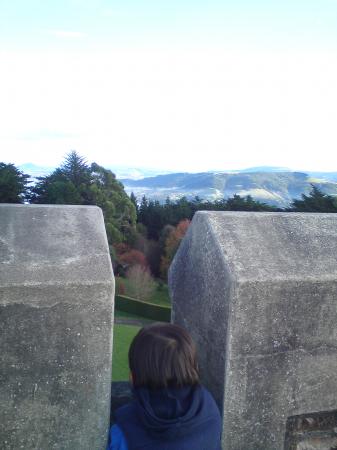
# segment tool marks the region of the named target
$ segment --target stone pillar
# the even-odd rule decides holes
[[[235,212],[199,212],[195,216],[170,268],[169,279],[173,308],[173,321],[186,327],[198,344],[203,382],[211,390],[223,412],[223,449],[228,450],[284,450],[287,419],[291,416],[337,410],[337,214],[257,213]]]
[[[102,213],[98,207],[34,205],[0,205],[0,446],[4,450],[101,450],[105,448],[109,423],[114,281]]]

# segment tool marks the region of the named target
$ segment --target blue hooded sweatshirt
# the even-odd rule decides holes
[[[116,424],[111,428],[109,450],[191,450],[221,450],[221,417],[217,406],[212,396],[204,387],[199,385],[195,387],[188,386],[181,388],[172,388],[153,390],[145,388],[134,388],[134,401],[120,408],[115,412]]]

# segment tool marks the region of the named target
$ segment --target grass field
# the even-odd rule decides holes
[[[148,301],[155,304],[166,306],[170,306],[172,304],[171,303],[169,295],[168,286],[165,284],[158,284],[157,282],[157,288],[154,292],[153,294]]]
[[[115,323],[114,327],[113,352],[112,381],[123,381],[128,380],[129,373],[127,357],[130,344],[133,338],[137,333],[140,327],[134,325],[130,325]],[[170,302],[167,285],[156,281],[156,289],[149,299],[145,300],[148,302],[164,306],[170,306]],[[116,310],[115,311],[115,318],[126,319],[133,319],[138,320],[144,324],[152,322],[152,321],[139,316]],[[118,285],[121,281],[127,289],[129,280],[125,278],[116,277],[116,292],[118,292]]]
[[[128,362],[127,357],[130,344],[133,338],[137,333],[141,327],[131,325],[115,324],[114,327],[113,350],[112,381],[123,381],[128,380],[129,376]]]

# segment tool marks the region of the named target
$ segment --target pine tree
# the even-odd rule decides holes
[[[87,185],[90,181],[91,176],[90,169],[84,157],[81,156],[74,150],[67,154],[60,168],[60,170],[67,180],[73,183],[74,186],[78,189],[83,185]]]
[[[25,174],[21,171],[13,164],[7,164],[0,161],[0,203],[23,203],[26,198],[28,191],[29,175]]]
[[[291,206],[291,210],[298,212],[319,212],[336,213],[337,209],[336,198],[332,196],[323,193],[319,188],[312,184],[312,189],[308,195],[302,194],[301,200],[294,200]]]
[[[101,207],[103,211],[108,239],[110,245],[114,245],[123,241],[130,242],[134,239],[136,219],[136,211],[134,206],[130,199],[125,192],[123,185],[119,182],[111,171],[102,167],[95,163],[89,166],[83,157],[73,151],[68,154],[62,164],[51,174],[45,177],[40,177],[37,183],[31,190],[31,203],[38,203],[61,204],[72,204],[95,205]]]
[[[130,197],[131,202],[134,204],[137,214],[138,214],[139,206],[138,208],[137,198],[133,192],[131,192]]]

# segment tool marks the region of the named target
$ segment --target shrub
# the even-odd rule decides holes
[[[127,267],[137,265],[143,266],[147,266],[147,263],[146,258],[144,254],[138,250],[132,249],[130,249],[130,250],[124,253],[119,256],[119,263]]]
[[[131,297],[142,300],[149,300],[156,288],[155,282],[147,268],[140,265],[135,265],[130,268],[127,272],[127,276],[129,283],[127,289],[127,294]]]
[[[137,300],[124,296],[120,295],[116,295],[115,300],[115,306],[118,310],[139,316],[156,321],[166,322],[170,322],[171,314],[171,308],[166,306],[161,306]]]

